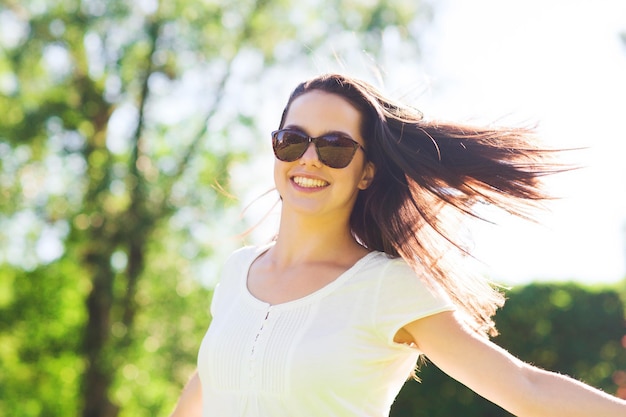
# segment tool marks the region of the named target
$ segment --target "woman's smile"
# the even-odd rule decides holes
[[[327,181],[321,179],[313,178],[302,176],[295,176],[291,178],[292,182],[296,184],[299,188],[314,189],[319,189],[324,188],[330,185]]]

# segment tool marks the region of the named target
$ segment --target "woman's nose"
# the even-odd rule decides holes
[[[304,154],[301,156],[300,161],[302,163],[309,163],[319,165],[321,165],[321,162],[319,160],[316,148],[314,143],[309,143],[309,144]]]

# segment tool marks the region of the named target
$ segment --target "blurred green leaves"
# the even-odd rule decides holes
[[[29,272],[4,266],[0,268],[3,296],[10,298],[6,303],[6,297],[0,308],[0,362],[2,370],[0,374],[0,409],[16,416],[55,415],[76,415],[79,399],[81,373],[84,368],[84,359],[79,355],[82,331],[85,320],[84,298],[88,290],[89,281],[76,265],[69,261],[61,261]]]

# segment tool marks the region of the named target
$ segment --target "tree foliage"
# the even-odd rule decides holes
[[[251,0],[223,1],[186,0],[129,2],[118,0],[5,0],[0,6],[0,284],[0,359],[3,371],[0,377],[0,408],[13,416],[67,415],[100,416],[166,414],[195,363],[195,354],[208,320],[209,292],[198,283],[212,281],[214,254],[237,244],[224,238],[245,229],[232,214],[238,203],[227,195],[232,186],[232,172],[245,165],[263,146],[258,138],[266,101],[278,93],[294,87],[284,84],[286,72],[305,69],[324,54],[357,48],[375,56],[383,50],[385,34],[393,30],[414,51],[414,20],[420,3],[411,1],[382,2],[329,0],[310,2]]]

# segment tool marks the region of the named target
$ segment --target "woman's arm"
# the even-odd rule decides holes
[[[476,334],[459,320],[454,312],[445,312],[418,320],[404,327],[398,334],[398,341],[412,341],[434,363],[445,372],[477,393],[519,417],[588,417],[592,416],[615,417],[626,417],[626,402],[568,377],[539,369],[523,362],[488,340]]]
[[[169,417],[201,417],[202,413],[201,383],[197,371],[195,371],[185,387],[173,412]]]

